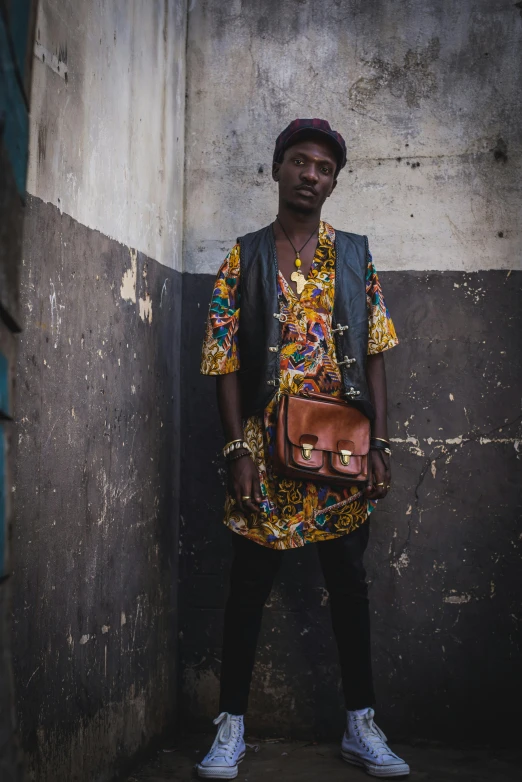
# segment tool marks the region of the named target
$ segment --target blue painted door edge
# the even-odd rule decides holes
[[[18,69],[17,61],[13,59],[12,46],[10,46],[10,31],[6,28],[4,17],[0,13],[0,125],[2,141],[11,165],[19,194],[23,199],[25,195],[26,177],[28,159],[29,133],[28,111],[23,86]]]
[[[6,526],[6,485],[5,462],[5,440],[3,427],[0,424],[0,578],[6,575],[6,563],[5,559],[6,553],[6,537],[7,533]]]
[[[0,418],[10,418],[9,389],[9,367],[7,359],[1,352],[0,355]]]

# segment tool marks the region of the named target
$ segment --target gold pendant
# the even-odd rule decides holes
[[[291,281],[295,282],[296,286],[297,294],[301,295],[306,283],[306,279],[303,274],[299,271],[294,271],[291,276]]]

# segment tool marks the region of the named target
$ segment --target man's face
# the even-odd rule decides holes
[[[337,183],[335,176],[337,161],[333,150],[328,142],[317,138],[313,138],[308,140],[299,142],[289,148],[285,151],[283,161],[279,164],[274,164],[273,171],[274,178],[279,184],[279,191],[280,201],[292,210],[305,213],[319,211],[327,197],[331,194]]]

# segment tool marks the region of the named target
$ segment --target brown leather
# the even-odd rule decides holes
[[[279,406],[276,439],[275,466],[279,474],[298,479],[345,485],[368,482],[368,472],[370,441],[370,421],[363,413],[343,400],[320,394],[309,394],[304,396],[282,395]],[[342,450],[350,452],[349,464],[342,464]]]

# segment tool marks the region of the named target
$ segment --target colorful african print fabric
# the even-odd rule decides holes
[[[239,512],[230,496],[226,497],[224,523],[235,532],[243,535],[262,545],[279,549],[289,549],[347,534],[363,524],[374,505],[365,500],[348,501],[358,489],[334,487],[321,483],[293,480],[276,474],[272,465],[275,443],[278,400],[281,393],[296,394],[312,391],[337,396],[341,395],[341,377],[335,361],[335,350],[332,325],[335,285],[335,231],[328,223],[321,222],[316,253],[305,287],[300,297],[295,294],[282,274],[278,273],[278,292],[281,308],[287,319],[283,326],[279,393],[269,403],[262,416],[252,416],[244,422],[245,439],[251,449],[259,474],[263,500],[259,514],[250,516]],[[240,250],[237,244],[227,256],[218,273],[210,306],[202,354],[201,373],[209,375],[226,374],[240,369],[238,330],[240,326]],[[387,310],[374,264],[370,256],[366,278],[369,330],[368,354],[375,354],[395,346],[398,341],[392,321]]]

